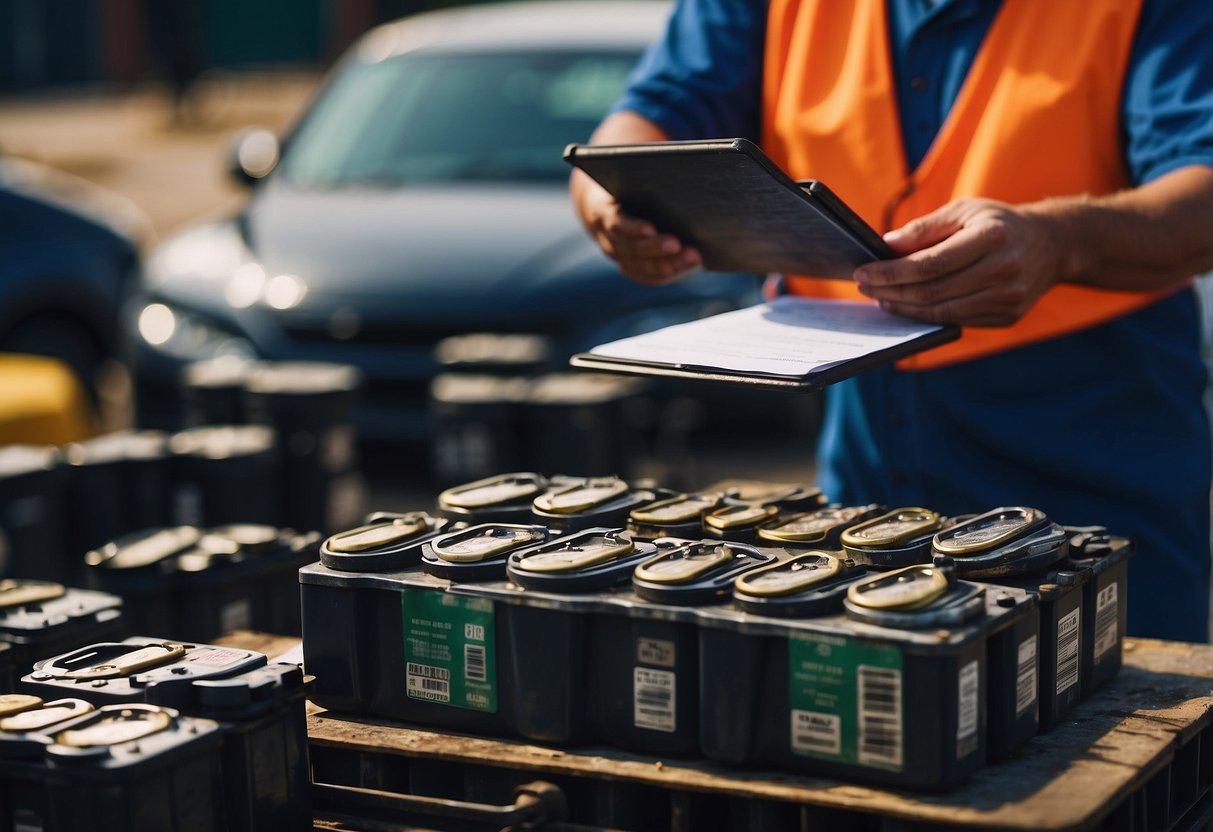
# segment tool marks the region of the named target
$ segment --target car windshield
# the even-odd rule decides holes
[[[545,52],[478,54],[410,54],[375,63],[350,64],[326,90],[287,147],[280,170],[284,179],[296,187],[319,188],[469,181],[565,180],[569,170],[560,156],[567,142],[585,141],[620,93],[637,53]]]

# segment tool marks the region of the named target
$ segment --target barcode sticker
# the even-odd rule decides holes
[[[676,678],[673,672],[638,667],[634,669],[634,723],[636,727],[671,733],[676,730],[675,684]]]
[[[486,682],[486,653],[483,645],[471,644],[464,644],[464,661],[465,675],[468,680],[479,682]]]
[[[1118,592],[1117,583],[1113,582],[1098,593],[1096,601],[1096,612],[1094,638],[1094,658],[1097,662],[1107,653],[1115,648],[1119,639],[1118,622],[1119,615],[1118,604]]]
[[[902,765],[903,724],[901,701],[902,674],[900,670],[860,665],[857,670],[859,736],[858,741],[858,758],[861,763],[889,765],[898,767]]]
[[[449,671],[443,668],[409,662],[406,666],[407,673],[406,684],[407,693],[411,697],[446,703],[450,703],[450,676]]]
[[[979,721],[980,676],[978,660],[973,660],[961,668],[958,675],[958,712],[957,735],[957,759],[963,758],[978,748],[977,733]]]
[[[791,727],[792,749],[797,752],[836,755],[841,752],[841,720],[838,715],[800,710],[792,710],[791,715]]]
[[[1060,695],[1079,682],[1080,644],[1080,609],[1076,609],[1058,621],[1057,634],[1056,694]]]
[[[1038,683],[1037,678],[1037,656],[1038,648],[1036,635],[1031,635],[1018,645],[1016,689],[1016,717],[1021,716],[1034,706],[1037,700]]]

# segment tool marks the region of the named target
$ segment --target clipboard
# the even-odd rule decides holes
[[[865,371],[959,338],[960,326],[929,324],[895,316],[870,303],[784,296],[756,306],[725,313],[604,344],[570,357],[571,366],[602,372],[729,383],[754,388],[804,392],[815,391]]]
[[[753,143],[740,138],[611,145],[567,145],[563,159],[588,174],[614,196],[627,213],[652,221],[661,231],[673,234],[701,251],[705,268],[716,271],[762,274],[777,273],[848,279],[856,268],[871,261],[895,256],[879,235],[819,180],[794,181]]]

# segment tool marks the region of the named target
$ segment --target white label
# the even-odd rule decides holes
[[[793,751],[809,753],[836,755],[841,753],[841,719],[838,715],[800,710],[792,710],[791,715],[791,743]]]
[[[450,686],[449,671],[444,668],[409,662],[406,666],[406,687],[407,693],[415,698],[419,698],[446,703],[450,703]]]
[[[251,603],[249,599],[239,599],[223,605],[220,610],[220,625],[223,632],[240,629],[250,629],[252,624],[252,614]]]
[[[903,755],[903,724],[901,708],[902,696],[902,675],[901,670],[863,665],[857,667],[859,728],[858,737],[858,760],[866,764],[901,766]]]
[[[979,698],[980,691],[979,664],[976,659],[961,668],[958,675],[958,717],[957,740],[957,758],[962,758],[976,749],[977,743],[976,738],[979,719]]]
[[[1057,629],[1057,665],[1056,694],[1060,695],[1079,682],[1080,639],[1080,609],[1076,609],[1058,621]]]
[[[464,668],[465,678],[471,681],[480,682],[487,682],[487,672],[486,651],[484,645],[470,644],[464,644]]]
[[[181,662],[205,667],[216,668],[222,668],[246,659],[253,654],[225,649],[200,649],[186,655]]]
[[[1107,653],[1115,648],[1118,642],[1118,596],[1117,583],[1113,582],[1098,593],[1096,601],[1095,635],[1094,642],[1094,658],[1097,662]]]
[[[1036,703],[1038,686],[1037,679],[1037,635],[1032,635],[1018,645],[1016,692],[1016,717],[1022,716]]]
[[[672,641],[642,638],[637,640],[637,662],[646,665],[672,668],[676,666],[676,646]]]
[[[673,733],[676,729],[675,690],[675,673],[638,667],[634,671],[634,723],[635,727]]]

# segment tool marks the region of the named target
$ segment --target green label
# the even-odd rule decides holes
[[[464,708],[495,713],[497,709],[495,670],[495,635],[493,605],[490,600],[457,596],[442,592],[420,589],[404,589],[402,596],[403,628],[406,669],[406,689],[408,697]]]
[[[904,713],[902,656],[898,648],[858,641],[847,637],[799,633],[789,639],[790,723],[791,750],[797,754],[898,771],[904,768]]]

